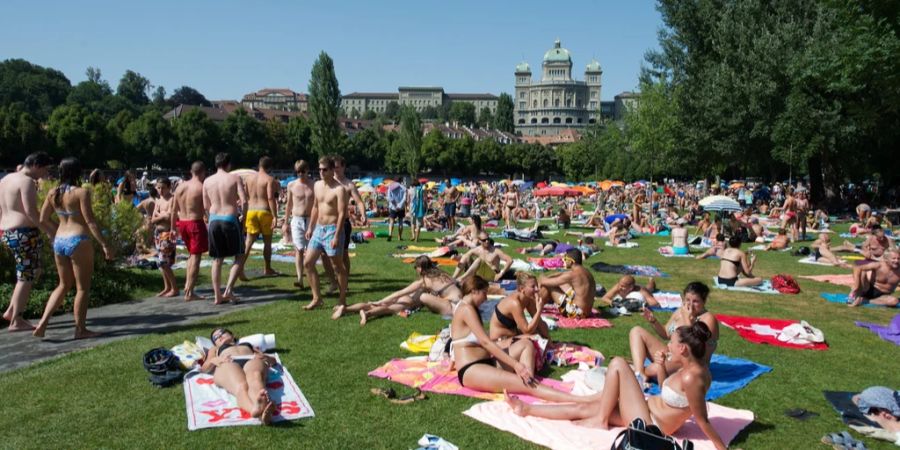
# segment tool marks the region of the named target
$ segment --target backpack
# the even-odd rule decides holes
[[[779,274],[772,277],[771,281],[772,287],[780,293],[789,294],[798,294],[801,290],[799,285],[793,278],[792,276],[785,274]]]
[[[622,431],[614,440],[610,450],[693,450],[693,443],[687,440],[682,441],[680,445],[673,437],[665,436],[659,428],[655,425],[646,425],[642,418],[637,417],[629,425],[627,429]]]
[[[184,376],[178,357],[174,353],[167,349],[163,348],[155,348],[144,354],[143,359],[144,368],[150,373],[149,381],[154,385],[158,387],[169,387],[182,381]]]

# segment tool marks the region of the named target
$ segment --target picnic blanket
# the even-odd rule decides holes
[[[476,420],[501,430],[510,432],[528,441],[553,449],[601,449],[610,448],[615,438],[624,428],[614,428],[607,430],[581,426],[572,421],[547,419],[530,416],[522,417],[515,414],[505,402],[501,401],[478,403],[462,413]],[[743,428],[752,423],[754,416],[753,411],[733,409],[712,403],[707,403],[709,420],[727,446]],[[712,444],[694,422],[690,420],[674,435],[679,439],[690,439],[697,450],[715,449]],[[576,371],[581,373],[583,379],[583,371]]]
[[[807,264],[833,267],[834,265],[830,263],[826,262],[822,260],[817,260],[814,255],[810,255],[797,261],[800,263]]]
[[[439,257],[437,258],[431,258],[431,260],[439,266],[452,266],[454,267],[458,265],[458,261],[452,258]],[[407,257],[402,260],[403,263],[410,264],[414,263],[416,258],[412,257]]]
[[[661,271],[654,266],[644,265],[619,265],[609,264],[602,262],[595,262],[590,267],[595,271],[607,273],[615,273],[625,275],[632,275],[654,277],[669,277],[669,275]]]
[[[853,282],[853,274],[830,274],[828,275],[814,275],[800,276],[800,278],[809,279],[814,281],[831,283],[844,286],[851,287]]]
[[[640,245],[636,242],[627,242],[620,244],[614,244],[609,241],[605,241],[605,246],[609,247],[624,248],[635,248],[639,246]]]
[[[478,391],[464,387],[459,383],[456,370],[451,370],[451,362],[447,360],[432,362],[428,361],[426,357],[412,357],[404,359],[393,359],[382,366],[368,373],[369,376],[388,380],[419,389],[423,391],[441,394],[457,395],[488,400],[503,400],[503,394]],[[547,386],[567,392],[571,391],[572,385],[548,378],[542,378],[539,382]],[[538,399],[523,394],[522,400],[533,404]]]
[[[712,357],[709,367],[713,380],[706,395],[706,400],[711,401],[738,390],[744,387],[759,376],[772,371],[771,367],[765,366],[749,360],[740,358],[735,358],[715,353]],[[653,384],[648,392],[649,395],[660,395],[660,388],[657,384]]]
[[[887,326],[881,325],[880,324],[857,321],[855,322],[856,326],[866,328],[877,335],[881,338],[896,345],[900,345],[900,314],[896,314]]]
[[[563,315],[559,312],[558,305],[545,305],[541,316],[547,316],[552,318],[556,321],[559,328],[608,328],[614,325],[607,320],[599,317],[599,311],[595,309],[592,310],[592,317],[584,318],[570,318]]]
[[[650,307],[652,310],[659,311],[674,311],[681,307],[682,303],[681,293],[674,291],[657,291],[653,292],[653,296],[659,304],[659,306]]]
[[[713,287],[717,289],[733,291],[747,292],[769,294],[781,294],[773,288],[770,280],[765,280],[762,284],[755,286],[727,286],[718,283],[717,277],[713,277]]]
[[[529,257],[528,259],[529,263],[536,265],[545,269],[553,270],[560,269],[565,269],[565,264],[562,257],[558,257]]]
[[[800,322],[793,320],[748,317],[744,316],[732,316],[720,314],[715,314],[716,319],[724,325],[734,330],[743,338],[748,341],[759,344],[768,344],[781,347],[797,349],[824,350],[828,349],[827,343],[801,344],[780,341],[777,336],[786,326]]]
[[[758,251],[767,251],[766,249],[767,245],[763,244],[759,244],[751,247],[747,250]],[[782,249],[776,250],[772,250],[770,251],[788,252],[792,250],[792,249],[791,245],[787,247]]]
[[[848,294],[840,293],[821,293],[820,296],[829,302],[836,303],[846,304],[850,301]],[[862,306],[869,308],[886,308],[886,306],[873,304],[866,302]]]
[[[695,256],[690,254],[674,254],[672,246],[666,246],[658,248],[658,252],[661,256],[666,257],[681,257],[692,258]]]
[[[197,429],[219,427],[245,425],[255,425],[261,422],[257,419],[251,418],[250,413],[238,408],[235,398],[223,389],[215,385],[212,375],[194,370],[185,375],[183,386],[185,395],[188,423],[188,429],[192,431]],[[288,371],[282,364],[278,355],[274,353],[277,363],[269,369],[266,387],[270,398],[275,405],[272,422],[288,421],[308,417],[313,417],[314,413],[306,398]]]
[[[857,405],[852,402],[852,397],[860,392],[832,391],[823,391],[824,397],[841,416],[843,423],[850,425],[850,424],[870,426],[879,428],[881,426],[866,417],[859,409]]]

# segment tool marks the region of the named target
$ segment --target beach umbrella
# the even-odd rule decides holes
[[[457,178],[452,178],[450,179],[451,183],[451,186],[455,186],[460,184],[461,183],[461,179]]]
[[[744,187],[745,184],[742,182],[734,182],[728,187],[731,189],[738,189]]]
[[[576,190],[580,192],[584,195],[586,196],[595,194],[597,191],[587,186],[576,186],[571,188],[571,189]]]
[[[418,178],[419,183],[428,183],[430,179],[422,177],[424,178]]]
[[[370,194],[375,192],[375,188],[370,184],[365,184],[361,186],[356,190],[361,194]]]
[[[547,187],[547,183],[542,181],[540,182],[538,182],[535,186],[539,189]]]
[[[629,218],[630,217],[626,214],[612,214],[614,215],[609,215],[604,218],[605,222],[610,224],[616,220],[624,220]]]
[[[603,181],[599,183],[599,188],[604,191],[608,191],[612,186],[612,181],[608,180]]]
[[[385,194],[387,191],[387,186],[383,185],[381,185],[376,188],[375,188],[377,193],[381,194]]]
[[[383,180],[380,184],[387,186],[393,184],[391,183],[395,183],[395,181],[391,179],[383,179]]]
[[[537,197],[548,196],[580,196],[583,194],[581,192],[573,189],[555,186],[553,187],[549,187],[537,190],[533,192],[533,195]]]
[[[611,184],[614,187],[624,187],[625,185],[626,184],[622,181],[616,180],[617,181],[612,181]]]
[[[709,196],[699,201],[700,206],[707,211],[728,211],[737,212],[742,211],[740,204],[735,200],[727,196],[716,195],[712,196]]]

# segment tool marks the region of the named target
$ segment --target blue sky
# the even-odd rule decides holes
[[[138,72],[170,93],[182,84],[194,87],[211,99],[239,99],[244,94],[266,87],[286,87],[306,93],[311,66],[321,49],[333,57],[342,93],[357,91],[396,91],[397,86],[443,86],[446,92],[497,93],[513,91],[513,67],[524,58],[537,77],[542,56],[557,37],[572,53],[576,78],[583,79],[584,66],[594,57],[603,69],[602,99],[608,100],[621,91],[634,89],[645,50],[657,47],[656,33],[662,22],[652,0],[611,1],[399,1],[189,1],[76,1],[4,0],[0,18],[0,59],[19,58],[61,70],[74,84],[85,79],[85,67],[98,66],[113,88],[127,68]]]

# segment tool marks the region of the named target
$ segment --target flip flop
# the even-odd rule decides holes
[[[819,415],[818,413],[812,412],[802,408],[791,409],[785,410],[784,415],[787,417],[793,418],[802,421],[804,421],[814,417],[818,417]]]
[[[426,395],[420,390],[416,389],[414,393],[411,395],[403,397],[390,399],[390,402],[396,404],[408,404],[413,402],[427,399]]]
[[[390,399],[395,399],[397,396],[396,391],[392,388],[386,388],[388,389],[380,388],[373,388],[369,391],[374,395],[381,396]]]

